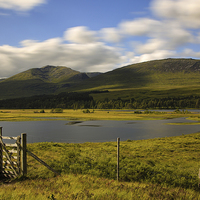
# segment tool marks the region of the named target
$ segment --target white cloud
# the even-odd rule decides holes
[[[153,0],[152,3],[151,8],[154,13],[158,16],[167,19],[171,19],[179,21],[181,24],[187,27],[194,28],[199,28],[200,26],[200,11],[199,13],[200,7],[200,0]]]
[[[191,49],[183,48],[189,44],[200,44],[200,34],[198,28],[200,28],[200,16],[199,12],[200,0],[153,0],[151,7],[152,11],[161,18],[139,18],[131,20],[123,21],[115,27],[103,28],[98,31],[93,31],[84,26],[73,27],[65,30],[63,38],[53,38],[44,41],[26,40],[20,42],[21,47],[14,47],[6,45],[0,47],[0,54],[1,62],[0,73],[2,77],[7,77],[31,68],[40,67],[48,64],[53,65],[60,65],[69,67],[75,70],[88,72],[93,71],[105,72],[124,65],[158,59],[173,57],[200,57],[200,52],[196,52]],[[15,5],[16,1],[0,1],[0,8],[6,2],[10,2],[11,7]],[[47,1],[35,1],[31,0],[25,2],[34,3],[35,6]],[[31,9],[34,5],[21,8],[15,7],[19,10]],[[132,53],[130,49],[131,44],[134,44]],[[106,42],[112,43],[112,46],[109,46]],[[118,48],[119,42],[122,49]]]
[[[161,50],[167,45],[166,41],[165,41],[161,39],[157,39],[153,38],[155,39],[149,39],[146,44],[140,44],[135,47],[137,53],[142,54],[149,54],[155,52],[153,51]]]
[[[133,63],[137,63],[144,62],[152,60],[156,60],[160,59],[169,58],[175,57],[176,53],[173,51],[161,50],[157,50],[152,53],[139,55],[140,56],[136,56],[130,60],[132,64]]]
[[[118,43],[120,42],[122,38],[122,34],[120,33],[118,29],[112,27],[110,28],[104,28],[99,31],[100,34],[103,40],[108,41],[106,42]]]
[[[26,11],[30,10],[36,6],[46,3],[46,0],[0,0],[0,8],[7,9],[9,9],[19,11]]]
[[[132,44],[134,44],[133,49],[139,54],[145,54],[145,57],[147,57],[147,53],[151,55],[155,52],[167,50],[166,51],[173,51],[179,48],[181,48],[185,45],[191,43],[196,43],[198,37],[194,36],[192,31],[188,29],[176,20],[166,19],[156,20],[149,18],[141,18],[139,19],[135,19],[131,21],[125,21],[119,24],[118,28],[123,35],[124,37],[129,38],[133,40]],[[143,37],[143,42],[134,41],[134,36],[145,36],[145,40]]]
[[[157,29],[152,32],[151,31],[150,37],[155,38],[154,41],[158,40],[159,41],[165,41],[163,48],[166,49],[175,49],[184,45],[188,43],[191,43],[195,41],[194,36],[189,30],[183,28],[179,23],[171,21],[163,21],[161,26]]]
[[[195,52],[193,49],[185,48],[180,54],[181,57],[196,58],[200,58],[200,52]]]
[[[153,19],[145,18],[142,18],[138,19],[130,21],[125,21],[119,24],[119,27],[121,31],[121,33],[130,35],[135,36],[140,36],[144,35],[149,34],[152,32],[153,32],[158,29],[161,24],[159,21]]]
[[[69,29],[65,32],[64,37],[65,39],[71,42],[78,43],[89,43],[96,42],[97,40],[96,32],[94,31],[92,31],[88,30],[88,28],[84,26],[77,26],[79,27],[74,27]]]
[[[9,77],[13,75],[31,68],[36,68],[44,66],[48,64],[58,66],[58,65],[63,66],[69,67],[75,70],[88,72],[93,71],[103,72],[111,70],[118,65],[121,61],[121,56],[118,49],[113,47],[108,46],[103,43],[99,42],[90,43],[68,44],[64,43],[63,38],[53,38],[42,42],[31,40],[26,40],[21,42],[21,47],[14,47],[6,45],[0,46],[0,50],[1,64],[0,71],[1,77]]]

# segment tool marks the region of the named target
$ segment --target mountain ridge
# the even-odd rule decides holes
[[[187,59],[179,58],[175,59],[169,58],[167,59],[157,60],[138,63],[126,66],[104,73],[87,73],[89,72],[82,73],[66,67],[48,65],[41,68],[33,68],[13,76],[0,82],[0,99],[20,97],[45,94],[57,94],[61,92],[80,92],[102,90],[109,90],[109,93],[103,94],[98,94],[92,95],[99,99],[107,97],[111,99],[121,96],[123,98],[130,98],[134,97],[134,91],[142,90],[146,88],[150,91],[156,90],[168,92],[170,96],[170,91],[176,88],[183,88],[188,94],[191,88],[196,88],[195,93],[200,87],[200,60],[194,59]]]

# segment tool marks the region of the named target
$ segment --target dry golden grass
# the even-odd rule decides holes
[[[51,109],[44,109],[45,113],[40,113],[40,109],[23,109],[25,110],[19,109],[1,109],[0,112],[0,121],[22,121],[55,120],[63,120],[61,119],[68,120],[155,120],[182,117],[197,117],[197,114],[193,113],[184,114],[176,113],[178,114],[167,112],[166,113],[156,112],[148,114],[143,113],[141,114],[135,114],[134,111],[112,110],[94,110],[90,109],[90,113],[83,113],[83,110],[80,109],[78,110],[67,109],[63,110],[63,113],[51,113]]]

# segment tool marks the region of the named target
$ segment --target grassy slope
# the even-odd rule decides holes
[[[0,82],[0,99],[13,98],[21,97],[38,95],[47,94],[52,94],[56,92],[59,88],[65,88],[65,90],[72,85],[82,81],[84,78],[88,78],[87,74],[85,76],[79,72],[66,67],[45,66],[47,67],[39,68],[34,68],[23,72],[4,80]]]
[[[17,180],[8,184],[2,184],[0,187],[0,198],[3,199],[60,199],[142,199],[188,199],[199,199],[200,195],[198,188],[198,181],[197,177],[199,168],[200,133],[196,133],[177,137],[159,138],[136,141],[125,141],[120,143],[120,182],[116,182],[116,142],[71,144],[65,143],[40,143],[28,144],[28,149],[41,158],[57,171],[61,172],[61,176],[54,177],[53,173],[29,156],[28,157],[28,177],[24,180]]]
[[[102,100],[107,97],[111,99],[120,97],[124,99],[137,98],[160,97],[173,96],[196,95],[200,95],[199,85],[200,81],[199,67],[200,65],[198,60],[186,59],[167,59],[163,60],[160,60],[141,63],[128,66],[111,71],[94,78],[84,81],[81,86],[77,86],[72,89],[80,91],[101,90],[109,90],[109,93],[101,94],[93,94],[92,96],[96,99]]]
[[[36,95],[49,94],[54,93],[57,88],[57,85],[53,83],[47,83],[41,80],[37,79],[33,79],[31,80],[21,80],[5,82],[1,82],[0,85],[0,94],[1,92],[0,99],[3,99],[14,98],[25,96],[32,96]]]
[[[41,80],[47,82],[55,83],[57,82],[61,82],[70,78],[77,74],[81,73],[79,72],[66,67],[44,66],[46,67],[38,68],[33,68],[13,76],[5,80],[5,82],[12,81],[32,80]]]
[[[78,72],[65,67],[57,67],[49,66],[38,69],[32,69],[0,82],[0,98],[8,98],[25,95],[28,96],[46,93],[46,94],[53,93],[80,91],[103,90],[109,90],[109,93],[93,94],[91,95],[97,100],[104,100],[105,98],[114,99],[119,97],[124,99],[137,98],[161,97],[176,96],[200,95],[199,84],[200,86],[200,76],[199,72],[200,66],[200,61],[191,59],[166,59],[164,60],[159,60],[140,63],[127,66],[87,79],[87,74]]]

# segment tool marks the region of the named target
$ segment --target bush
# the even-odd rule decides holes
[[[40,113],[45,113],[45,111],[43,110],[41,110]]]
[[[56,108],[54,109],[53,109],[49,112],[54,113],[63,113],[63,109],[61,108]]]
[[[135,114],[142,114],[142,112],[140,111],[134,111]]]
[[[154,112],[147,110],[146,111],[145,109],[144,114],[152,114]]]
[[[89,113],[91,112],[87,109],[88,110],[83,110],[83,113]]]

